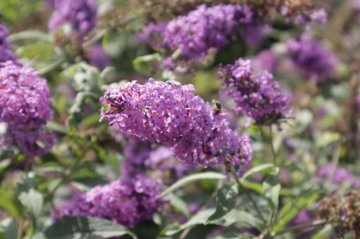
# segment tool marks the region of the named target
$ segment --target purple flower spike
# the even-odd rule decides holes
[[[53,211],[53,219],[58,220],[66,216],[88,216],[112,220],[115,223],[123,224],[128,227],[132,227],[142,221],[151,219],[155,212],[156,212],[160,209],[164,202],[162,199],[158,198],[159,186],[160,186],[159,182],[138,175],[136,178],[126,179],[119,179],[103,186],[97,186],[85,193],[79,193],[70,201],[64,203],[59,207]]]
[[[194,61],[204,59],[211,50],[220,50],[244,30],[243,36],[250,32],[255,33],[245,39],[252,39],[262,37],[263,28],[253,26],[255,13],[249,8],[243,5],[227,5],[222,4],[209,7],[205,5],[200,6],[186,15],[177,17],[166,24],[162,23],[157,24],[151,23],[143,29],[138,38],[143,42],[148,44],[154,48],[166,48],[173,52],[177,52],[181,61],[186,62]],[[248,25],[252,27],[248,29]]]
[[[229,127],[225,112],[214,112],[211,106],[206,103],[199,97],[194,95],[194,88],[191,84],[183,86],[176,82],[162,82],[151,79],[144,85],[138,84],[136,81],[130,82],[121,87],[110,87],[105,94],[100,100],[104,106],[102,109],[102,119],[106,119],[110,125],[118,126],[119,132],[136,137],[139,139],[163,145],[171,149],[175,157],[187,163],[192,164],[205,166],[210,166],[231,161],[240,171],[250,162],[252,151],[250,139],[247,135],[240,136]]]
[[[110,64],[110,60],[109,58],[106,54],[104,49],[101,44],[96,44],[90,49],[89,56],[90,63],[94,66],[101,70],[105,69]]]
[[[209,7],[202,5],[185,16],[181,16],[169,22],[164,33],[164,39],[166,39],[167,45],[173,50],[180,50],[181,54],[187,58],[191,59],[204,57],[208,52],[212,48],[219,50],[225,46],[231,39],[235,28],[245,24],[249,24],[253,22],[253,14],[248,7],[240,5],[220,5]]]
[[[326,49],[318,42],[313,40],[303,38],[299,40],[292,39],[288,43],[288,51],[291,58],[295,65],[308,77],[313,78],[317,80],[321,80],[325,78],[330,77],[334,74],[335,69],[338,64],[338,60],[334,54]]]
[[[246,115],[254,119],[255,123],[261,125],[268,125],[273,124],[286,117],[289,112],[289,104],[290,100],[289,97],[282,92],[280,86],[273,78],[272,74],[267,71],[258,71],[255,75],[252,63],[250,60],[245,60],[240,58],[232,65],[227,65],[221,68],[219,72],[220,77],[223,81],[222,85],[226,93],[234,99],[236,104],[236,109],[238,113]]]
[[[52,116],[52,111],[50,105],[50,93],[46,81],[40,78],[37,73],[31,68],[23,66],[18,66],[11,62],[0,63],[0,123],[6,124],[6,130],[4,134],[0,136],[0,140],[9,147],[13,146],[17,146],[21,152],[30,157],[40,155],[48,151],[52,146],[55,140],[53,136],[48,134],[44,131],[43,127]]]
[[[17,62],[17,57],[13,51],[12,48],[11,44],[8,42],[7,38],[9,34],[8,30],[6,26],[2,24],[0,24],[0,63],[8,61]]]
[[[278,66],[276,57],[275,53],[271,50],[266,50],[261,52],[256,55],[252,62],[255,70],[265,70],[269,72],[273,72],[277,70]]]
[[[148,172],[148,170],[151,175],[155,175],[163,178],[166,176],[171,176],[171,179],[177,179],[186,174],[190,170],[192,169],[191,165],[184,164],[176,160],[173,156],[171,150],[163,146],[155,145],[148,142],[140,141],[136,139],[131,138],[125,148],[124,151],[125,160],[121,161],[121,173],[122,177],[133,177],[136,175],[144,173],[144,171]]]
[[[333,165],[329,163],[329,164],[322,165],[318,167],[317,172],[318,175],[320,179],[325,180],[330,179],[328,178],[332,176],[332,183],[335,185],[349,184],[350,185],[354,188],[360,189],[360,179],[355,176],[350,172],[344,168],[338,167],[334,169]]]
[[[166,24],[164,23],[150,23],[142,29],[142,30],[138,35],[138,40],[142,42],[147,44],[156,49],[165,47],[165,41],[162,36],[162,34],[165,30],[166,28]]]
[[[97,11],[96,6],[94,0],[54,0],[50,2],[55,9],[51,17],[49,24],[49,30],[54,31],[59,27],[67,23],[70,23],[73,31],[81,34],[85,34],[91,31],[95,28],[96,24],[97,16]]]

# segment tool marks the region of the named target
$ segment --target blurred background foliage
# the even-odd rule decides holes
[[[0,168],[1,187],[0,192],[1,223],[0,238],[23,238],[16,233],[23,232],[26,238],[100,238],[122,236],[128,232],[126,228],[107,221],[79,218],[52,225],[50,213],[55,206],[71,196],[70,186],[84,191],[120,177],[120,164],[124,157],[123,150],[128,143],[127,139],[114,137],[116,133],[104,123],[99,123],[101,105],[99,99],[108,84],[136,80],[144,83],[150,76],[160,80],[177,80],[181,82],[194,84],[197,94],[207,101],[220,98],[217,71],[218,65],[231,63],[240,57],[252,58],[265,49],[275,49],[281,53],[285,41],[291,37],[299,37],[304,31],[304,27],[285,21],[276,14],[266,20],[271,26],[271,31],[255,46],[248,46],[244,39],[233,42],[216,54],[209,56],[208,62],[181,75],[162,67],[163,52],[154,50],[138,41],[137,34],[147,23],[154,21],[165,21],[186,13],[201,3],[213,5],[220,1],[170,1],[152,0],[148,1],[102,0],[97,1],[99,16],[97,28],[86,37],[84,42],[61,31],[50,34],[47,29],[47,23],[52,11],[46,0],[1,0],[0,5],[2,20],[12,32],[9,38],[22,61],[34,67],[48,82],[52,95],[51,102],[55,117],[46,127],[58,135],[58,142],[51,152],[34,159],[29,171],[27,159],[18,152],[9,151],[1,155]],[[254,151],[251,174],[239,179],[244,187],[238,197],[227,196],[239,193],[239,189],[221,176],[221,169],[195,169],[188,174],[195,175],[195,179],[181,178],[179,187],[166,193],[167,205],[162,213],[156,214],[153,219],[140,224],[130,230],[140,239],[169,238],[195,239],[206,238],[227,239],[236,238],[282,238],[335,238],[334,228],[329,225],[311,228],[310,232],[288,226],[304,210],[312,217],[310,222],[318,220],[316,212],[320,199],[334,193],[342,194],[356,187],[344,178],[335,183],[335,168],[340,167],[352,174],[356,180],[360,180],[359,143],[359,115],[356,100],[359,90],[359,53],[358,48],[360,41],[358,15],[348,1],[317,1],[319,5],[327,10],[329,17],[327,25],[312,24],[311,34],[334,52],[341,61],[334,75],[325,82],[317,84],[287,66],[286,62],[280,62],[282,69],[274,73],[276,79],[293,97],[293,111],[290,119],[279,128],[251,126],[246,129],[253,141]],[[92,66],[87,53],[94,44],[101,44],[110,62],[108,68],[98,69]],[[264,226],[245,191],[255,200],[266,220],[270,220],[270,235],[262,235]],[[247,125],[246,119],[233,117],[231,124],[241,129]],[[334,165],[334,169],[323,177],[319,175],[319,168],[326,164]],[[276,153],[277,165],[272,165],[272,146]],[[170,189],[176,181],[168,180],[165,188]],[[231,102],[225,102],[224,107],[231,110]],[[356,238],[350,232],[346,238]],[[267,8],[264,0],[259,6]]]

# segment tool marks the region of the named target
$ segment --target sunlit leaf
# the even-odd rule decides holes
[[[192,182],[200,180],[222,180],[226,178],[224,174],[213,172],[206,172],[202,173],[199,173],[187,176],[181,179],[167,189],[159,196],[162,197],[186,185]]]
[[[122,225],[116,224],[110,221],[105,220],[96,218],[72,217],[67,217],[46,229],[43,233],[37,235],[33,238],[38,239],[80,239],[84,238],[91,239],[98,239],[114,237],[118,237],[126,235],[136,238],[136,236]]]
[[[207,219],[207,223],[218,219],[222,217],[228,213],[235,207],[237,199],[238,199],[238,188],[236,184],[233,184],[225,183],[218,191],[216,198],[216,211]]]

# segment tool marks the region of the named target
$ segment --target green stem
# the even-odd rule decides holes
[[[270,134],[270,146],[273,158],[273,162],[276,167],[277,164],[277,158],[273,142],[273,137],[272,128],[273,127],[269,126]]]
[[[82,160],[82,157],[77,157],[75,163],[70,167],[69,172],[70,173],[64,173],[61,178],[59,182],[48,194],[45,199],[45,201],[51,200],[49,201],[52,202],[52,199],[57,190],[71,178],[71,176],[77,167],[81,164]],[[52,205],[54,204],[52,203],[51,203]]]
[[[267,224],[267,222],[262,214],[260,209],[257,204],[255,200],[247,190],[236,176],[235,174],[234,177],[234,178],[237,184],[238,184],[239,190],[240,192],[240,190],[245,192],[245,194],[251,202],[256,210],[258,215],[265,225]]]
[[[17,239],[22,239],[23,237],[22,238],[23,233],[25,220],[24,219],[20,219],[18,226]]]

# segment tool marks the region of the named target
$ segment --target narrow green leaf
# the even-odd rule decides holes
[[[68,133],[68,129],[64,126],[54,121],[48,121],[47,125],[46,123],[46,128],[54,132],[61,133],[66,135]]]
[[[333,227],[329,224],[325,226],[319,231],[310,238],[312,239],[316,239],[331,238],[331,235],[334,235]]]
[[[238,210],[232,210],[225,216],[216,220],[211,221],[210,224],[213,224],[221,226],[227,227],[235,223],[240,226],[248,226],[258,228],[262,228],[262,222],[258,219],[247,212]],[[171,236],[180,232],[185,229],[193,227],[197,225],[204,225],[207,223],[207,219],[215,212],[215,209],[208,209],[201,211],[196,214],[184,224],[174,228],[166,230],[165,234],[168,236]]]
[[[235,207],[238,196],[238,189],[237,185],[233,184],[225,183],[218,191],[216,198],[216,211],[207,219],[207,223],[218,219],[223,217],[223,216],[227,214]]]
[[[67,217],[46,229],[44,233],[38,234],[33,238],[38,239],[79,239],[83,238],[90,239],[98,239],[114,237],[118,237],[128,235],[136,239],[137,237],[131,232],[122,225],[116,224],[110,221],[96,218],[74,217]]]
[[[12,34],[8,37],[9,41],[14,42],[14,41],[23,40],[35,40],[42,41],[50,43],[52,43],[52,39],[51,35],[45,32],[34,30],[25,30],[27,31],[23,31]]]
[[[262,185],[259,183],[250,181],[242,180],[241,182],[244,187],[244,188],[249,189],[254,191],[260,195],[263,195],[264,193],[264,191]]]
[[[246,233],[239,235],[239,234],[223,235],[216,236],[214,239],[250,239],[254,238],[254,235],[247,233]]]
[[[173,194],[168,194],[165,199],[169,200],[171,205],[177,209],[187,217],[191,216],[190,215],[190,213],[185,202],[180,198],[176,196]]]
[[[20,205],[17,201],[16,197],[13,192],[7,190],[3,188],[0,188],[0,199],[1,197],[0,203],[0,207],[1,209],[6,211],[12,216],[15,218],[19,218],[21,214],[20,211]]]
[[[290,201],[280,210],[277,221],[276,225],[273,227],[273,231],[276,232],[280,231],[284,228],[286,224],[292,220],[299,212],[301,210],[309,206],[315,202],[319,197],[319,193],[310,192],[312,193],[305,193],[297,198],[295,201]]]
[[[154,67],[159,64],[161,60],[161,56],[159,54],[155,53],[156,54],[152,54],[138,57],[137,58],[133,60],[133,66],[135,70],[141,73],[148,74],[152,74],[154,71]]]
[[[279,196],[281,188],[281,185],[279,179],[277,175],[268,175],[263,183],[263,187],[265,195],[265,196],[268,200],[270,203],[271,208],[273,212],[277,212],[279,201]]]
[[[270,163],[268,164],[262,164],[253,168],[252,168],[243,175],[241,179],[243,180],[256,173],[274,168],[274,164],[270,164]]]
[[[184,186],[189,183],[196,181],[203,180],[221,180],[225,179],[225,175],[221,174],[222,173],[210,172],[205,172],[203,173],[199,173],[187,176],[187,177],[182,178],[164,191],[159,197],[163,197],[168,194]]]

